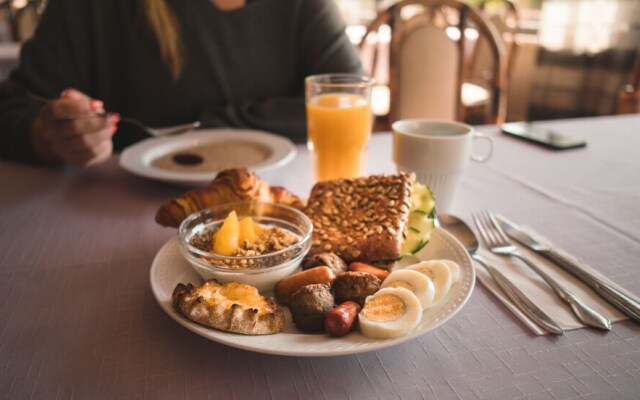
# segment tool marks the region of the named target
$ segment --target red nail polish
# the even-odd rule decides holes
[[[120,114],[118,113],[112,113],[112,119],[114,122],[114,124],[117,124],[121,119]]]
[[[96,99],[91,99],[90,104],[92,110],[99,110],[103,109],[104,105],[105,104],[101,101]]]

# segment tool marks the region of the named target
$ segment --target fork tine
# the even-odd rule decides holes
[[[499,241],[499,237],[497,236],[490,220],[488,216],[488,212],[486,210],[482,210],[480,214],[480,219],[484,227],[486,232],[489,239],[487,243],[490,248],[497,245]]]
[[[487,223],[486,215],[486,211],[485,210],[481,210],[478,214],[479,219],[484,228],[486,233],[487,233],[487,244],[489,247],[493,246],[495,240],[490,224]]]
[[[495,217],[492,213],[488,211],[488,215],[495,229],[496,234],[499,235],[501,241],[506,244],[509,244],[510,242],[507,236],[500,225]]]
[[[477,228],[486,246],[490,246],[490,242],[491,242],[483,225],[477,213],[472,213],[472,217]]]

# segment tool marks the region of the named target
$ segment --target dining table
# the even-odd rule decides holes
[[[153,220],[159,205],[183,193],[186,188],[137,176],[120,167],[117,153],[104,163],[90,168],[38,166],[0,160],[0,399],[532,399],[637,399],[640,395],[640,324],[627,320],[614,323],[611,332],[580,328],[561,335],[535,335],[481,284],[476,284],[466,304],[448,321],[421,336],[388,348],[336,356],[283,356],[239,349],[204,338],[176,323],[156,302],[150,284],[150,268],[158,250],[177,233],[175,229],[160,226]],[[488,208],[532,228],[636,296],[640,294],[640,114],[545,121],[536,124],[587,141],[586,148],[563,151],[551,150],[501,134],[497,125],[475,127],[494,140],[493,156],[487,163],[470,162],[462,177],[451,212],[470,223],[472,212]],[[259,174],[267,183],[283,186],[305,198],[313,186],[309,151],[300,144],[291,163]],[[394,173],[391,132],[372,134],[367,153],[367,174]]]

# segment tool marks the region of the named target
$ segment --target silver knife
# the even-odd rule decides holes
[[[516,224],[499,215],[495,215],[501,227],[508,236],[525,246],[555,263],[581,280],[589,286],[602,297],[635,321],[640,323],[640,300],[624,293],[590,272],[583,269],[572,260],[543,243],[541,243],[530,235]]]
[[[500,272],[492,266],[477,253],[471,256],[476,262],[484,267],[489,273],[493,279],[503,292],[517,308],[539,327],[548,332],[557,335],[563,335],[564,331],[555,321],[540,309],[523,293]]]

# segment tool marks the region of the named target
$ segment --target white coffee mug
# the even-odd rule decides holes
[[[490,137],[476,131],[473,127],[460,122],[423,119],[408,119],[398,121],[392,124],[393,136],[393,158],[398,171],[413,172],[419,182],[426,184],[430,187],[434,195],[436,204],[436,210],[441,213],[446,213],[450,211],[453,204],[455,192],[462,174],[470,159],[479,162],[487,161],[491,156],[493,149],[493,142]],[[473,153],[472,147],[474,139],[485,139],[489,145],[486,154],[478,155]]]

